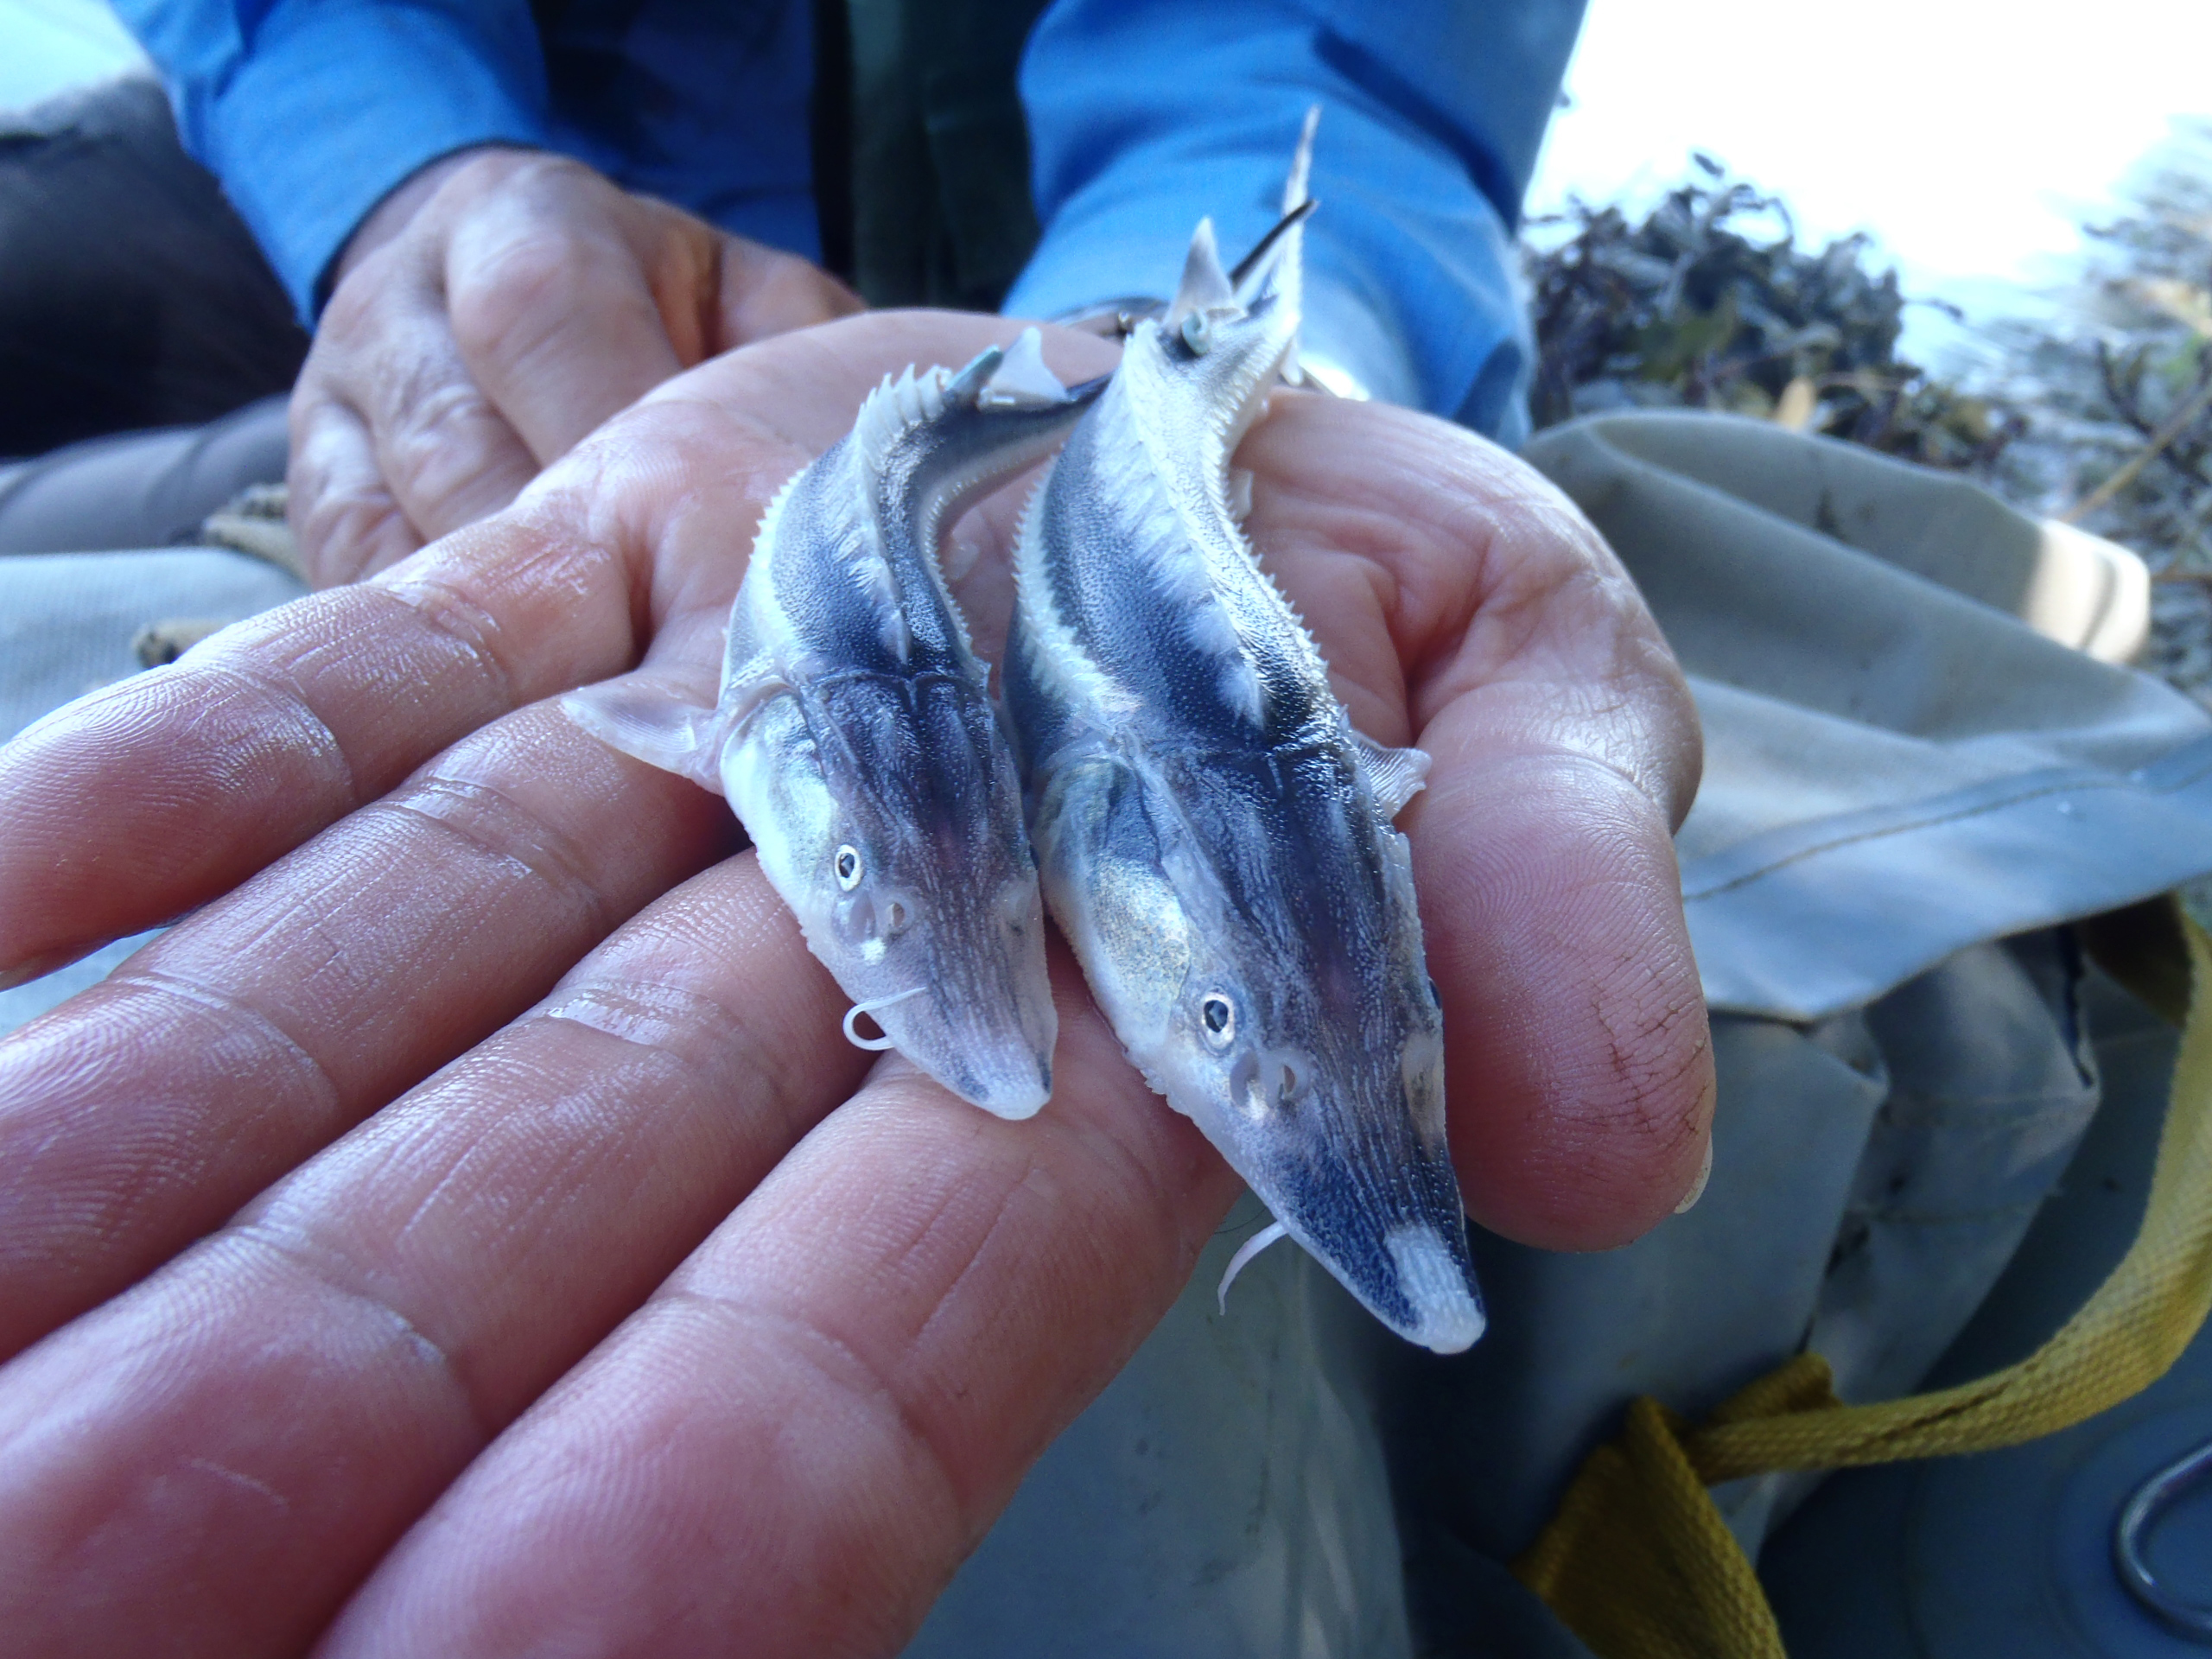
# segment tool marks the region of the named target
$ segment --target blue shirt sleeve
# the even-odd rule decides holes
[[[164,73],[185,149],[215,174],[268,256],[305,321],[313,326],[317,283],[354,227],[386,194],[423,165],[461,148],[490,142],[541,146],[549,142],[544,72],[535,27],[525,0],[117,0],[116,9]]]
[[[1522,200],[1580,21],[1581,0],[1058,0],[1033,33],[1020,71],[1042,242],[1006,303],[1009,313],[1051,316],[1116,297],[1172,293],[1192,228],[1211,213],[1228,257],[1253,245],[1277,217],[1284,175],[1306,107],[1322,105],[1312,188],[1321,206],[1306,230],[1306,354],[1345,372],[1375,396],[1451,416],[1510,444],[1527,435],[1526,391],[1535,359],[1512,243]]]
[[[385,194],[426,163],[467,146],[499,142],[572,155],[627,188],[669,200],[732,232],[814,258],[819,251],[806,115],[813,79],[810,11],[801,0],[566,0],[542,26],[526,0],[118,0],[118,9],[164,72],[186,149],[219,176],[310,324],[319,282],[352,231]]]

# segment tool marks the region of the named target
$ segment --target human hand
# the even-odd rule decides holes
[[[363,583],[308,597],[57,714],[0,754],[0,965],[46,961],[200,906],[108,980],[0,1046],[0,1353],[54,1332],[0,1370],[0,1627],[36,1652],[200,1654],[403,1654],[894,1652],[1043,1447],[1110,1376],[1173,1299],[1234,1193],[1222,1162],[1126,1065],[1061,949],[1055,1096],[1028,1122],[997,1121],[839,1035],[842,1004],[715,798],[586,737],[547,701],[563,689],[632,670],[710,696],[727,612],[760,512],[791,473],[840,434],[875,378],[909,361],[959,364],[1013,326],[982,318],[883,313],[741,351],[665,386],[559,461],[515,505]],[[1237,456],[1255,474],[1253,539],[1319,637],[1357,723],[1385,744],[1420,738],[1436,766],[1405,819],[1446,1023],[1452,1148],[1475,1216],[1550,1247],[1617,1244],[1669,1212],[1700,1168],[1712,1071],[1669,837],[1694,786],[1697,731],[1679,676],[1628,581],[1570,505],[1515,461],[1452,427],[1398,410],[1285,394]],[[983,550],[962,590],[986,656],[1005,625],[1010,492],[955,532]],[[1099,342],[1058,334],[1047,350],[1070,378],[1111,361]]]
[[[805,260],[723,232],[672,206],[626,192],[582,163],[537,151],[485,147],[461,152],[424,168],[380,204],[350,238],[291,404],[290,517],[304,565],[317,587],[357,579],[508,505],[533,476],[604,420],[674,374],[734,347],[861,310],[861,303],[842,283]]]

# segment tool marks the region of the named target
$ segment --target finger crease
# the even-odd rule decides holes
[[[475,662],[493,685],[495,706],[504,713],[518,706],[514,666],[499,644],[504,630],[487,609],[469,601],[451,586],[429,575],[412,575],[402,580],[371,583],[365,591],[391,600],[442,639],[458,645]]]
[[[969,1536],[976,1530],[969,1508],[949,1460],[908,1401],[882,1370],[869,1363],[858,1351],[804,1317],[685,1287],[675,1287],[658,1292],[654,1300],[690,1307],[714,1316],[737,1332],[759,1328],[798,1338],[777,1351],[794,1357],[830,1388],[851,1399],[872,1405],[902,1443],[919,1452],[925,1472],[944,1492],[948,1507]]]
[[[111,975],[105,985],[137,988],[214,1015],[240,1035],[257,1039],[263,1047],[289,1058],[314,1099],[334,1121],[343,1118],[344,1098],[327,1065],[264,1011],[238,995],[154,969],[126,969]]]
[[[334,785],[347,807],[358,805],[361,798],[356,766],[334,729],[321,718],[296,683],[219,658],[195,660],[177,671],[232,682],[259,699],[276,705],[269,717],[292,728],[296,735],[291,747],[312,755],[329,769]]]
[[[387,1325],[399,1347],[423,1370],[444,1378],[479,1446],[488,1444],[500,1427],[470,1382],[456,1349],[435,1337],[390,1297],[371,1287],[371,1276],[343,1252],[329,1249],[304,1230],[275,1228],[262,1217],[226,1227],[216,1240],[260,1251],[324,1294],[368,1311]]]
[[[469,850],[522,872],[556,892],[583,914],[601,938],[617,925],[606,896],[591,874],[591,861],[573,839],[499,790],[485,784],[434,776],[416,779],[405,794],[371,804],[364,814],[389,813],[444,830]]]
[[[572,1022],[637,1047],[666,1052],[688,1065],[694,1063],[693,1049],[701,1046],[717,1051],[727,1048],[737,1020],[721,1004],[670,985],[653,982],[601,980],[556,992],[531,1018]]]

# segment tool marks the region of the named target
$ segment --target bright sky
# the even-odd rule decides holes
[[[2005,284],[2051,280],[2079,241],[2076,223],[2109,203],[2112,188],[2181,114],[2212,115],[2212,4],[2204,0],[2100,0],[2094,4],[1998,5],[1988,0],[1854,0],[1848,5],[1749,0],[1592,0],[1567,84],[1571,106],[1555,116],[1531,193],[1531,212],[1557,207],[1572,191],[1593,200],[1650,199],[1688,172],[1690,150],[1702,148],[1741,177],[1787,200],[1808,240],[1870,230],[1900,270],[1907,293],[1944,295],[1975,311],[2003,300]],[[1942,331],[1916,330],[1927,345]]]
[[[143,59],[136,44],[100,0],[0,0],[0,111],[19,109],[74,86],[120,73]]]

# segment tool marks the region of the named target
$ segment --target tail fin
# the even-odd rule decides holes
[[[1271,283],[1276,294],[1295,311],[1301,302],[1302,223],[1318,207],[1309,191],[1314,142],[1321,110],[1317,104],[1308,109],[1294,155],[1282,199],[1282,219],[1238,265],[1230,278],[1237,302],[1248,308]]]
[[[1306,115],[1300,139],[1296,147],[1281,205],[1281,210],[1287,217],[1308,200],[1310,177],[1315,137],[1322,106],[1317,104],[1311,106]]]

